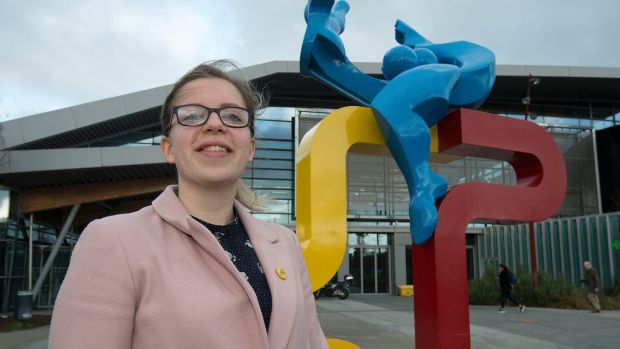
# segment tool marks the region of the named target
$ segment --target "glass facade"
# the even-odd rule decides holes
[[[13,307],[17,291],[29,289],[28,266],[29,224],[17,224],[9,222],[0,224],[0,313],[6,313]],[[67,270],[72,250],[78,239],[78,235],[69,233],[66,237],[63,245],[60,249],[43,283],[33,306],[39,309],[47,309],[52,308],[61,284]],[[32,285],[36,282],[56,240],[59,231],[53,227],[37,224],[33,224]]]
[[[582,260],[593,259],[599,261],[605,282],[611,282],[612,271],[620,269],[620,259],[610,246],[612,241],[620,241],[619,218],[615,215],[586,218],[563,218],[596,214],[600,211],[593,134],[593,130],[620,124],[620,113],[610,113],[610,117],[600,120],[539,115],[534,121],[546,129],[554,138],[564,156],[568,177],[566,197],[557,215],[558,221],[536,225],[537,252],[541,270],[548,270],[555,276],[562,276],[575,282]],[[413,279],[408,221],[409,194],[402,174],[392,157],[350,154],[347,158],[347,200],[349,232],[349,245],[342,272],[354,275],[351,293],[392,293],[396,284],[412,283]],[[295,228],[294,200],[295,152],[300,141],[310,128],[317,124],[330,111],[321,109],[305,110],[293,108],[269,107],[256,119],[256,134],[257,146],[254,160],[247,168],[242,178],[257,194],[265,197],[261,209],[252,212],[257,218]],[[479,276],[485,265],[496,265],[502,261],[529,269],[529,248],[526,226],[490,227],[471,225],[483,229],[484,233],[476,236],[475,243],[467,244],[468,277]],[[27,230],[25,224],[3,223],[0,233],[0,314],[10,309],[15,291],[27,288]],[[450,186],[470,182],[483,182],[511,185],[516,182],[514,170],[509,163],[471,157],[465,157],[443,164],[431,163],[432,170],[446,178]],[[67,267],[71,251],[78,236],[69,234],[34,306],[41,308],[51,307]],[[159,125],[146,129],[96,141],[82,146],[157,146],[160,141]],[[33,269],[34,281],[45,262],[59,229],[37,225],[34,230]],[[503,115],[522,119],[523,115]],[[382,229],[392,230],[384,234]]]
[[[349,154],[347,158],[347,179],[348,215],[355,217],[366,217],[370,216],[380,219],[408,220],[408,208],[409,196],[405,180],[394,160],[390,157],[355,154]],[[551,134],[564,156],[568,179],[566,197],[557,216],[572,216],[599,213],[592,129],[580,127],[553,126],[542,124]],[[445,164],[431,163],[433,171],[446,178],[450,186],[470,182],[481,182],[511,185],[516,184],[516,175],[510,163],[473,157],[465,157]],[[308,130],[320,121],[324,113],[312,113],[300,112],[299,131],[299,141]]]
[[[404,178],[394,160],[390,157],[350,153],[347,157],[347,202],[349,226],[364,227],[372,232],[373,226],[388,225],[400,222],[400,234],[408,234],[408,212],[409,196]],[[585,127],[586,123],[581,121],[538,117],[536,121],[552,135],[565,159],[568,181],[566,197],[556,217],[579,216],[599,213],[593,137],[593,129]],[[495,267],[502,261],[519,261],[519,268],[531,268],[525,261],[529,260],[529,246],[527,242],[527,231],[524,226],[493,226],[494,239],[483,234],[478,239],[470,238],[467,250],[468,278],[478,277],[482,274],[484,266],[489,263]],[[504,162],[472,157],[464,157],[445,164],[431,163],[432,170],[445,177],[451,186],[469,182],[483,182],[510,185],[516,184],[516,176],[511,164]],[[379,248],[373,247],[374,241],[361,241],[359,235],[349,234],[348,270],[355,278],[352,287],[353,293],[380,293],[377,275]],[[539,259],[544,265],[545,270],[553,271],[552,275],[572,275],[562,261],[569,258],[569,253],[556,253],[555,245],[568,243],[568,239],[557,238],[553,232],[559,232],[564,225],[559,223],[550,223],[538,230]],[[401,258],[391,260],[395,274],[402,273],[401,283],[412,283],[414,278],[411,266],[411,247],[406,245],[397,247],[403,249]],[[308,130],[325,116],[326,111],[300,111],[297,128],[298,142]],[[584,240],[596,244],[596,238],[584,236]],[[394,244],[390,244],[392,254],[396,253]],[[472,228],[486,226],[472,223]],[[550,126],[549,121],[558,123]],[[609,124],[616,122],[614,118]]]
[[[294,129],[292,121],[296,110],[292,108],[267,108],[257,119],[255,124],[256,151],[253,162],[249,165],[243,177],[245,181],[256,193],[264,198],[260,209],[253,212],[254,216],[263,220],[284,225],[293,226],[294,196],[294,169],[295,165],[293,135]]]
[[[257,116],[256,129],[257,148],[255,158],[244,175],[244,180],[260,195],[265,196],[263,210],[254,212],[261,219],[294,227],[294,180],[295,150],[304,134],[332,110],[316,109],[307,110],[294,108],[270,107]],[[593,120],[585,116],[581,118],[538,115],[534,121],[551,133],[564,156],[568,177],[568,185],[565,200],[557,216],[570,216],[594,214],[599,212],[593,141],[593,130],[620,124],[620,113],[610,113],[609,117],[601,120]],[[349,154],[347,158],[347,168],[349,175],[347,179],[348,213],[350,217],[372,217],[380,219],[407,221],[409,196],[405,181],[397,165],[391,157]],[[509,163],[470,157],[466,157],[444,164],[431,164],[432,170],[446,178],[450,186],[468,182],[484,182],[510,185],[516,182],[515,172]],[[115,146],[158,145],[160,139],[158,127],[128,134],[87,146]],[[523,115],[499,114],[508,117],[523,119]]]

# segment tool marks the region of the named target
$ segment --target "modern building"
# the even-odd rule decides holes
[[[10,311],[17,291],[35,289],[35,308],[51,308],[67,268],[72,249],[86,224],[96,218],[136,210],[149,204],[165,186],[175,182],[175,169],[164,162],[159,150],[161,105],[172,84],[0,123],[3,144],[0,165],[0,300],[0,313]],[[500,66],[494,88],[482,109],[506,117],[530,120],[550,131],[564,155],[568,176],[567,198],[554,219],[534,225],[539,269],[577,283],[580,277],[580,261],[591,258],[608,286],[620,271],[620,214],[620,165],[620,69],[543,66]],[[356,276],[352,292],[371,293],[395,293],[397,285],[412,283],[407,189],[401,173],[390,157],[350,154],[347,159],[348,251],[338,273],[339,280],[346,272]],[[263,212],[255,213],[257,217],[295,228],[294,193],[295,151],[303,135],[330,111],[353,103],[329,87],[299,74],[299,62],[277,61],[244,68],[241,73],[270,95],[270,106],[256,120],[257,149],[255,159],[243,176],[256,193],[270,197]],[[528,270],[530,266],[528,225],[494,226],[472,224],[466,233],[469,278],[480,276],[486,267],[502,262]],[[514,184],[516,175],[508,163],[476,158],[461,158],[445,164],[433,164],[434,170],[446,177],[451,185],[474,181]],[[381,77],[380,64],[363,62],[357,66],[366,73]]]

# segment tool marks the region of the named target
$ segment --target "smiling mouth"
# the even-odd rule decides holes
[[[206,145],[198,148],[197,151],[199,152],[203,151],[214,152],[228,153],[231,151],[230,150],[222,146],[218,145]]]

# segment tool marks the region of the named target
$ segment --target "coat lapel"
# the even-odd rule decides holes
[[[271,348],[286,348],[292,334],[297,311],[297,298],[301,290],[297,288],[300,276],[294,262],[295,258],[291,255],[292,249],[283,238],[278,236],[271,226],[252,217],[243,206],[236,202],[235,204],[237,211],[254,247],[266,277],[272,297],[272,311],[268,335]]]

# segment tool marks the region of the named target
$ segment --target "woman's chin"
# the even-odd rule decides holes
[[[239,177],[237,176],[223,176],[212,175],[199,178],[196,184],[201,187],[212,189],[223,189],[228,187],[232,187],[236,188]]]

